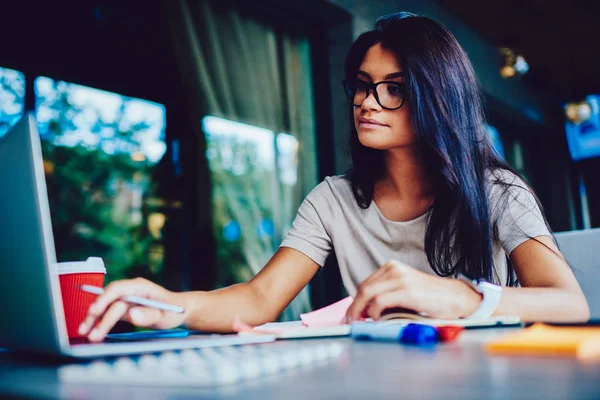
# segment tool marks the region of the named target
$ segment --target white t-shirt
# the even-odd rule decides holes
[[[349,295],[354,296],[360,283],[388,261],[394,259],[424,272],[434,274],[426,256],[424,244],[428,212],[410,221],[399,222],[386,219],[373,200],[367,209],[360,208],[353,194],[350,181],[344,176],[332,176],[327,178],[309,193],[301,205],[291,228],[280,246],[298,250],[322,266],[331,251],[335,251],[342,279]],[[493,240],[493,258],[497,284],[505,284],[507,280],[507,266],[506,257],[518,246],[530,238],[540,236],[551,236],[533,196],[522,180],[508,171],[498,171],[488,176],[492,221],[497,220],[498,240]],[[501,185],[492,183],[497,176],[503,181],[512,185],[507,191]]]

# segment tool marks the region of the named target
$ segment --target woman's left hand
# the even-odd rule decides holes
[[[474,312],[481,300],[481,295],[459,280],[439,277],[419,271],[405,264],[393,260],[388,262],[363,282],[360,286],[352,304],[347,311],[346,318],[347,322],[358,320],[362,316],[378,320],[386,309],[397,307],[409,309],[434,318],[447,319],[453,319],[467,316]]]

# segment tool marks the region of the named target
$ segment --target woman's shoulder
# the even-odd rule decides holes
[[[328,176],[311,191],[306,198],[306,200],[318,209],[322,207],[325,209],[342,208],[349,206],[349,204],[354,198],[350,181],[345,175],[337,175],[333,176]]]
[[[492,184],[490,195],[491,216],[493,221],[496,236],[501,243],[505,253],[509,256],[513,250],[522,243],[538,236],[552,236],[550,228],[545,218],[541,205],[533,191],[523,178],[509,170],[500,169],[492,171],[489,179]]]
[[[351,182],[348,176],[344,174],[345,175],[339,175],[329,176],[324,179],[324,183],[325,182],[331,187],[336,190],[351,190]]]
[[[528,194],[532,194],[531,189],[524,179],[517,174],[507,169],[501,168],[497,168],[493,169],[486,170],[486,179],[487,183],[490,187],[490,194],[492,198],[501,197],[506,194],[510,194],[513,196],[520,196]]]
[[[346,175],[336,175],[332,176],[328,176],[312,190],[309,196],[338,196],[352,190],[350,181]]]
[[[524,184],[523,179],[519,175],[508,169],[498,167],[496,168],[491,168],[486,171],[486,178],[489,182],[493,184],[497,183],[514,184]]]
[[[487,179],[490,186],[489,192],[489,196],[493,214],[501,213],[502,210],[510,210],[520,215],[538,209],[538,204],[535,194],[526,181],[516,173],[506,169],[497,168],[497,169],[488,171]]]

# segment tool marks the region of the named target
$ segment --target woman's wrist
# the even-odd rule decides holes
[[[171,292],[170,296],[172,300],[170,301],[174,304],[182,306],[184,308],[182,325],[190,326],[193,317],[196,313],[195,309],[198,302],[192,298],[198,296],[193,296],[194,292]],[[197,292],[194,293],[197,294]]]
[[[483,299],[483,295],[479,293],[465,283],[458,280],[453,280],[458,294],[457,299],[457,314],[459,318],[464,318],[469,316],[474,313],[480,304]]]

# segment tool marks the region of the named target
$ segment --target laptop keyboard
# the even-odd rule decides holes
[[[206,387],[230,384],[267,375],[272,375],[282,371],[304,366],[326,362],[340,356],[344,351],[345,346],[337,341],[317,342],[306,341],[299,343],[285,342],[251,345],[216,347],[170,351],[132,356],[124,356],[95,360],[88,363],[67,365],[59,367],[59,380],[64,383],[109,384]]]

